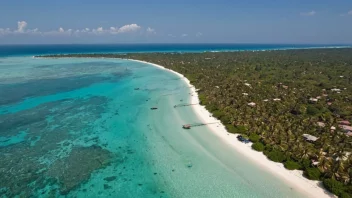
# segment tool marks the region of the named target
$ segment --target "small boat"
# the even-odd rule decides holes
[[[187,124],[182,126],[184,130],[185,129],[191,129],[191,125]]]
[[[133,90],[139,90],[141,88],[136,88]]]
[[[151,110],[155,110],[159,108],[156,107],[152,107]]]

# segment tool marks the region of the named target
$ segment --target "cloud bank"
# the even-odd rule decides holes
[[[116,34],[122,34],[135,32],[139,31],[143,28],[142,27],[136,24],[130,24],[124,25],[120,27],[112,27],[104,29],[103,27],[92,28],[76,29],[65,29],[62,27],[60,27],[56,30],[45,31],[41,31],[37,28],[33,29],[29,29],[27,28],[28,24],[26,21],[18,21],[17,24],[17,29],[4,28],[0,28],[0,36],[8,35],[23,34],[33,35],[33,34],[45,36],[51,36],[64,35],[68,36],[73,35],[78,36],[82,34],[100,35],[105,34],[115,35]],[[146,30],[146,32],[151,33],[155,33],[155,30],[149,27]]]

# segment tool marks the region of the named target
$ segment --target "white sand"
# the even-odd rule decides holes
[[[288,170],[284,167],[282,163],[277,163],[269,160],[263,153],[255,151],[251,148],[251,144],[246,144],[242,143],[237,140],[237,134],[232,134],[227,132],[224,125],[222,125],[220,121],[210,115],[212,114],[206,110],[204,106],[198,105],[192,105],[192,107],[200,119],[207,123],[210,122],[219,122],[219,124],[207,125],[223,142],[227,144],[233,148],[237,151],[250,159],[259,166],[264,169],[271,172],[276,176],[284,180],[287,184],[291,186],[296,190],[300,191],[308,197],[316,197],[320,198],[329,197],[336,197],[324,189],[321,182],[309,180],[303,177],[303,172],[296,170],[292,171]],[[191,87],[191,104],[199,103],[198,95],[194,86],[190,84],[190,81],[181,74],[169,69],[167,69],[162,66],[155,64],[147,62],[136,60],[130,60],[152,65],[169,71],[183,78],[186,83]]]

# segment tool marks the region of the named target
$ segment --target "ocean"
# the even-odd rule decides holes
[[[139,53],[162,52],[176,52],[180,53],[191,52],[209,52],[232,51],[274,50],[297,49],[322,48],[328,48],[351,47],[347,45],[323,45],[301,44],[94,44],[96,45],[89,44],[63,44],[61,45],[0,45],[0,56],[29,56],[51,54],[63,54],[86,53]]]
[[[183,124],[201,122],[191,108],[185,107],[173,108],[176,104],[188,103],[190,89],[184,81],[174,74],[147,64],[127,60],[97,59],[49,59],[33,58],[34,55],[65,53],[78,53],[181,52],[286,49],[294,46],[262,45],[215,45],[131,45],[47,45],[31,46],[0,46],[0,197],[113,197],[236,197],[303,197],[300,193],[287,184],[226,145],[205,126],[196,127],[189,131],[182,129]],[[158,109],[151,110],[152,106]]]

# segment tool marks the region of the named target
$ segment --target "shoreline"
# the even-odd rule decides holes
[[[322,198],[327,197],[337,197],[322,187],[322,181],[317,181],[309,180],[303,176],[303,171],[297,170],[287,170],[282,163],[277,163],[269,160],[262,152],[258,152],[252,149],[250,144],[246,144],[242,143],[237,140],[237,134],[233,134],[228,132],[223,124],[218,119],[214,118],[210,112],[206,110],[205,106],[198,105],[194,105],[191,107],[201,121],[208,122],[217,122],[220,124],[212,125],[207,125],[207,127],[225,143],[241,154],[249,159],[255,163],[259,167],[271,173],[275,176],[283,180],[290,186],[295,190],[300,192],[308,197],[317,197]],[[187,83],[190,88],[191,93],[190,96],[190,103],[199,103],[198,93],[197,93],[195,88],[186,77],[179,73],[172,70],[156,64],[144,61],[137,60],[131,59],[124,59],[127,60],[148,64],[173,73],[180,77]]]
[[[118,52],[97,52],[75,53],[65,53],[47,54],[37,55],[29,54],[24,56],[26,56],[34,58],[94,58],[94,59],[99,57],[49,57],[47,56],[56,55],[72,55],[87,54],[87,55],[91,54],[95,55],[96,54],[110,54],[125,55],[133,53],[143,53],[141,54],[147,53],[145,54],[152,53],[221,53],[242,52],[265,52],[276,51],[297,50],[310,50],[331,49],[351,49],[352,45],[336,45],[332,46],[322,46],[300,47],[287,47],[281,48],[259,49],[225,49],[203,50],[193,50],[189,51],[185,50],[184,51],[180,50],[172,51],[140,51],[130,52],[126,51],[126,52],[122,51]],[[128,60],[125,58],[117,58],[119,59],[123,59]],[[20,54],[19,57],[23,57]],[[104,57],[100,57],[98,58],[103,58],[104,60]],[[9,56],[4,56],[7,57],[11,57]],[[15,56],[13,57],[17,57],[19,56]]]

